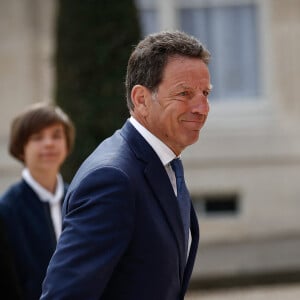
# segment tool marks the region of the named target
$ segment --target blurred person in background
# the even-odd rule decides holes
[[[13,271],[17,278],[17,287],[20,287],[22,299],[31,300],[39,299],[41,292],[42,282],[44,278],[49,261],[55,249],[58,238],[61,232],[61,207],[68,186],[59,173],[61,166],[72,149],[75,133],[73,124],[69,118],[59,107],[42,103],[36,103],[20,114],[16,116],[11,125],[9,148],[10,154],[24,165],[22,172],[22,179],[10,187],[0,198],[0,218],[3,223],[5,238],[11,254]]]
[[[43,285],[42,300],[182,300],[187,289],[192,271],[199,241],[199,231],[197,218],[184,182],[176,178],[179,173],[172,167],[174,160],[178,163],[181,152],[188,146],[196,142],[207,118],[209,110],[208,96],[211,88],[208,66],[210,55],[198,40],[182,32],[176,31],[167,31],[150,35],[140,42],[133,51],[128,61],[126,80],[127,103],[131,116],[125,123],[123,127],[101,143],[80,167],[69,188],[63,206],[63,230],[55,252],[51,259]]]

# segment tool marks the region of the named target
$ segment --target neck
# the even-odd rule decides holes
[[[33,178],[42,186],[47,190],[53,194],[55,193],[57,182],[57,172],[54,172],[50,174],[49,175],[49,171],[41,173],[42,172],[35,172],[31,170],[30,169],[30,173]]]

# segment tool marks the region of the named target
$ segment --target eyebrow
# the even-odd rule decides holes
[[[180,88],[187,89],[194,89],[192,87],[184,85],[185,84],[180,84],[176,86],[175,87],[174,89],[176,90]],[[211,83],[207,89],[209,91],[211,91],[213,89],[213,85]]]

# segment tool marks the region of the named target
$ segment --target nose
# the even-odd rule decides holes
[[[208,97],[202,94],[201,95],[197,95],[197,97],[195,97],[195,101],[193,101],[192,108],[192,113],[196,113],[206,115],[208,115],[210,109],[209,100],[208,102]]]
[[[53,144],[54,140],[52,137],[45,137],[44,140],[44,144],[48,146]]]

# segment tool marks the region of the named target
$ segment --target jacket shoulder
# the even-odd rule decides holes
[[[21,199],[25,198],[27,193],[29,192],[30,188],[25,182],[25,181],[22,180],[12,185],[1,195],[0,200],[0,207],[4,207],[9,208],[15,207],[20,204],[20,199]]]

